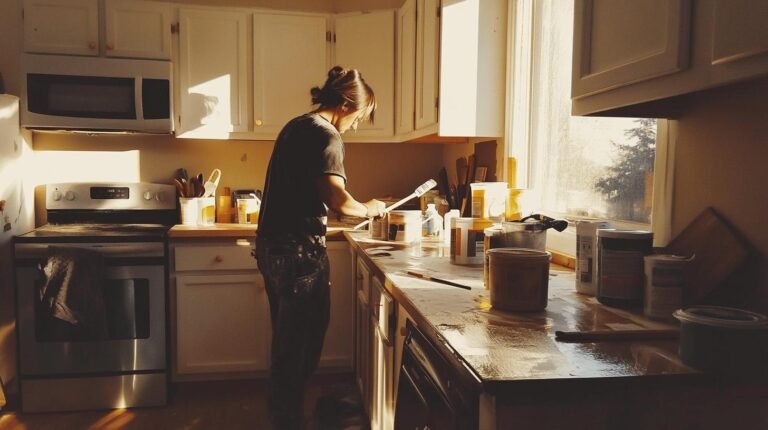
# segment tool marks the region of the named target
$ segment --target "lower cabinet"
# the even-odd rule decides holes
[[[172,240],[170,244],[171,265],[170,270],[171,286],[170,301],[173,372],[173,380],[225,379],[235,377],[266,377],[270,364],[271,324],[268,299],[263,278],[251,253],[254,246],[254,238],[196,238]],[[344,241],[328,241],[328,253],[331,269],[331,315],[317,370],[325,372],[352,371],[354,363],[355,293],[348,242]]]
[[[262,277],[251,254],[254,238],[218,238],[214,239],[191,239],[171,241],[171,310],[173,373],[175,379],[217,379],[248,374],[257,376],[266,374],[269,367],[269,355],[271,336],[268,301]]]
[[[354,311],[356,298],[354,288],[352,264],[349,258],[349,244],[345,241],[328,241],[327,246],[327,253],[330,263],[331,285],[331,311],[329,324],[319,362],[319,368],[325,370],[351,371],[353,367],[354,355],[354,332],[355,316]]]
[[[177,362],[177,373],[208,373],[265,371],[269,365],[268,355],[269,349],[267,341],[269,334],[267,299],[261,275],[253,274],[180,275],[176,277],[177,324],[176,328]]]

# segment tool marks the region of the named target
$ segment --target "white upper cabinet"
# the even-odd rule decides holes
[[[179,50],[178,63],[180,87],[177,132],[182,137],[229,138],[232,132],[247,132],[249,128],[249,103],[248,78],[250,59],[248,47],[249,21],[250,15],[246,12],[191,8],[179,10]]]
[[[419,130],[436,125],[438,120],[439,71],[440,51],[440,0],[417,0],[417,7],[416,47],[415,116],[415,127]]]
[[[255,137],[274,140],[287,121],[312,109],[310,89],[324,83],[329,67],[327,63],[328,42],[326,41],[327,21],[324,16],[307,16],[258,12],[254,14],[253,35],[254,126],[253,133]]]
[[[100,37],[100,25],[99,0],[24,0],[24,46],[26,52],[54,54],[121,57],[128,58],[158,59],[167,60],[171,58],[171,46],[173,9],[170,4],[152,1],[132,0],[104,0],[104,34]]]
[[[105,0],[106,35],[104,47],[107,56],[116,57],[156,59],[167,60],[171,58],[171,45],[173,10],[170,4],[155,2],[143,1]]]
[[[439,136],[503,137],[504,127],[506,75],[507,0],[443,0],[441,16],[440,51]]]
[[[397,11],[396,68],[395,84],[396,92],[396,101],[395,130],[398,135],[412,132],[415,127],[415,94],[416,88],[415,84],[416,72],[416,0],[406,0],[402,7]]]
[[[25,52],[97,56],[99,52],[99,25],[98,0],[24,0],[24,48]]]
[[[713,39],[711,52],[712,78],[713,82],[722,82],[765,74],[768,70],[768,2],[764,1],[744,0],[711,0],[712,34]]]
[[[584,96],[677,72],[687,67],[690,27],[690,3],[685,0],[579,0],[576,8],[574,42],[572,98],[576,99]]]
[[[676,97],[682,95],[768,74],[768,3],[763,1],[743,0],[652,0],[639,1],[623,0],[576,0],[575,12],[572,99],[572,113],[576,115],[604,115],[673,117],[679,115],[681,106]]]
[[[371,87],[375,94],[377,105],[374,124],[360,124],[357,131],[350,131],[344,139],[352,141],[362,138],[380,137],[391,138],[394,134],[394,110],[395,30],[395,16],[393,11],[386,10],[362,14],[338,16],[335,19],[335,64],[347,68],[358,69],[362,74],[363,78]]]

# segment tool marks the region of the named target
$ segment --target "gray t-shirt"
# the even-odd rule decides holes
[[[302,236],[324,236],[326,232],[327,209],[317,192],[316,179],[321,175],[338,175],[346,181],[346,176],[343,164],[345,149],[340,135],[336,128],[320,115],[314,113],[310,113],[295,118],[287,123],[281,131],[275,143],[267,172],[263,197],[258,224],[258,233],[260,237],[271,238],[289,235]]]

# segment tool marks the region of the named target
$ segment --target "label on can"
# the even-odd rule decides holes
[[[600,258],[600,296],[617,299],[624,299],[629,300],[642,298],[643,286],[643,261],[644,253],[640,251],[616,250],[609,250],[603,249]]]

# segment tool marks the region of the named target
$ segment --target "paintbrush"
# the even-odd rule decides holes
[[[468,290],[471,290],[471,287],[466,285],[461,284],[450,281],[444,279],[433,277],[429,275],[417,272],[410,271],[405,272],[410,275],[418,277],[422,279],[431,281],[443,284],[460,288]]]
[[[437,185],[437,182],[433,179],[431,179],[426,182],[414,190],[414,192],[404,198],[384,209],[382,215],[387,213],[393,210],[402,205],[411,199],[419,197]],[[353,228],[354,231],[366,225],[370,222],[370,218],[360,223]]]

